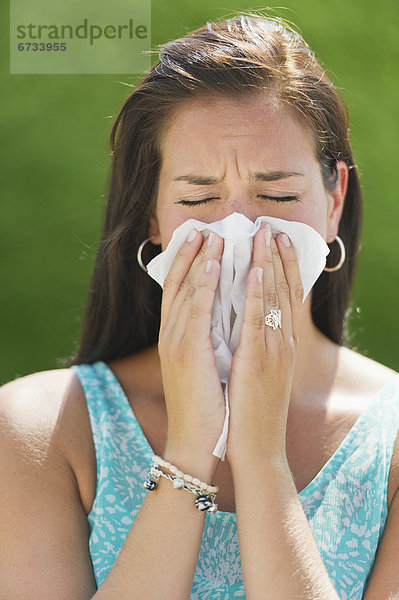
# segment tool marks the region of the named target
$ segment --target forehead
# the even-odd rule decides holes
[[[172,170],[181,165],[214,166],[233,152],[238,159],[272,168],[281,168],[304,165],[307,161],[315,161],[314,139],[311,129],[294,113],[293,109],[279,102],[275,98],[265,94],[259,94],[251,97],[235,98],[222,97],[197,99],[181,103],[170,116],[160,138],[163,169]]]

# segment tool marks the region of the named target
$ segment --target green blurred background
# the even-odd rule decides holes
[[[2,74],[1,147],[2,185],[0,232],[1,256],[1,339],[0,384],[32,372],[62,367],[64,359],[72,353],[78,338],[90,278],[102,226],[110,161],[108,137],[112,121],[130,90],[120,82],[135,83],[139,78],[128,75],[9,75],[9,8],[2,2]],[[386,0],[376,3],[371,0],[287,0],[282,9],[273,5],[275,14],[290,20],[302,33],[347,101],[351,118],[351,138],[355,159],[360,171],[365,204],[362,243],[349,323],[351,335],[348,345],[359,352],[399,371],[398,324],[399,289],[398,191],[399,79],[399,0]],[[182,35],[210,20],[229,16],[242,10],[262,10],[266,5],[251,5],[240,2],[199,2],[195,0],[152,0],[151,47]]]

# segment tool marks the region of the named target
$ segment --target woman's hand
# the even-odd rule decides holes
[[[198,456],[210,457],[222,430],[225,414],[225,404],[223,391],[219,378],[214,351],[210,336],[211,314],[220,273],[220,260],[223,253],[224,239],[215,233],[212,237],[212,245],[208,244],[209,237],[204,241],[202,233],[195,230],[196,236],[192,242],[184,242],[174,260],[164,283],[161,312],[161,322],[158,346],[168,420],[167,448],[180,451],[192,450]],[[211,270],[206,272],[208,259],[212,259]],[[213,457],[213,462],[218,463],[217,457]]]
[[[243,320],[239,344],[234,354],[228,387],[230,410],[230,421],[226,457],[232,465],[235,461],[271,457],[286,460],[285,442],[287,417],[291,391],[302,311],[303,289],[296,255],[292,245],[288,248],[282,243],[283,234],[279,234],[275,241],[269,228],[258,230],[254,238],[253,257],[253,267],[248,276]],[[281,326],[274,330],[265,324],[265,315],[269,314],[272,309],[281,309]],[[264,270],[262,280],[258,280],[259,267]]]

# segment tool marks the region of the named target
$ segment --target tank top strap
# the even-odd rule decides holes
[[[87,517],[90,529],[89,545],[97,586],[100,587],[120,552],[127,535],[147,493],[143,483],[151,466],[153,453],[135,416],[126,394],[111,369],[101,360],[92,364],[84,363],[71,367],[78,377],[84,390],[90,421],[95,449],[97,474],[95,498],[90,512]]]
[[[92,430],[98,469],[107,468],[108,462],[115,462],[116,459],[123,460],[131,459],[133,456],[142,463],[143,468],[151,464],[153,452],[134,414],[130,404],[119,382],[110,368],[102,361],[98,361],[91,364],[85,363],[71,366],[79,378],[84,391]]]
[[[96,455],[105,437],[110,434],[108,431],[116,415],[119,419],[123,418],[124,407],[120,397],[118,388],[108,377],[108,371],[102,367],[104,363],[99,361],[92,364],[85,363],[85,364],[74,365],[71,367],[76,373],[80,380],[85,395],[96,451]]]

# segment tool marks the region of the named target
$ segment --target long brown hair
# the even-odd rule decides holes
[[[211,22],[181,38],[159,46],[159,58],[125,101],[114,122],[110,136],[110,145],[113,156],[109,195],[103,231],[95,264],[78,348],[68,364],[92,363],[97,360],[110,361],[133,354],[158,342],[162,288],[139,267],[136,257],[138,246],[148,235],[150,218],[155,214],[159,172],[161,164],[160,137],[173,111],[183,102],[210,95],[236,97],[240,95],[271,91],[274,95],[307,124],[313,133],[316,156],[319,161],[325,189],[332,191],[337,183],[336,160],[344,160],[349,168],[349,182],[338,234],[345,242],[347,258],[342,268],[334,273],[323,272],[313,287],[312,300],[312,317],[315,324],[325,335],[337,344],[343,344],[346,336],[345,323],[357,258],[362,216],[361,191],[348,137],[349,119],[345,102],[302,37],[283,19],[250,12],[221,21]],[[142,258],[147,263],[161,251],[161,246],[147,242]],[[340,256],[338,244],[333,242],[327,265],[336,265]]]

